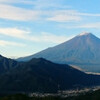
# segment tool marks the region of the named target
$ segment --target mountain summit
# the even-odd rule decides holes
[[[78,35],[81,36],[91,35],[92,33],[87,32],[83,32]]]
[[[100,72],[100,67],[99,69],[100,61],[100,39],[91,33],[86,32],[82,33],[76,36],[70,40],[56,46],[51,48],[46,49],[40,52],[33,55],[26,57],[17,59],[20,61],[25,61],[29,60],[33,58],[38,58],[42,57],[48,60],[50,60],[57,63],[62,63],[66,64],[67,62],[67,64],[76,65],[86,70],[87,71],[89,71]]]

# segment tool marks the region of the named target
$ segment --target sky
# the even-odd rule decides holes
[[[18,57],[27,56],[38,52],[49,47],[51,47],[60,44],[83,32],[90,32],[100,38],[100,0],[0,0],[0,54],[7,57],[13,57],[11,58]]]

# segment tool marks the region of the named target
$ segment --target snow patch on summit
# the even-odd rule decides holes
[[[92,34],[88,32],[84,32],[78,35],[81,36]]]

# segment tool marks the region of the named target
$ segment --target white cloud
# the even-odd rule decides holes
[[[8,0],[10,1],[6,0],[0,0],[0,3],[7,4],[20,3],[28,4],[32,4],[35,3],[31,0]]]
[[[24,30],[16,28],[0,28],[0,34],[3,35],[12,37],[26,40],[38,42],[39,41],[38,37],[32,36],[30,31],[28,30]]]
[[[100,22],[95,22],[97,23],[89,23],[77,25],[73,26],[69,26],[61,25],[61,27],[68,28],[86,28],[91,29],[89,28],[94,29],[100,29]]]
[[[27,36],[30,32],[25,30],[23,30],[16,28],[0,28],[0,33],[1,35],[5,35],[18,38],[26,38]]]
[[[78,12],[74,10],[58,10],[51,12],[50,16],[52,17],[49,17],[45,20],[58,22],[63,22],[76,21],[81,21],[82,19],[82,17],[76,14],[78,13]],[[50,12],[49,11],[49,13],[50,13]]]
[[[41,10],[49,9],[47,8],[52,9],[63,9],[70,8],[72,6],[65,5],[63,4],[64,0],[35,0],[35,2],[34,0],[32,4],[34,4],[34,8],[39,10],[43,9]]]
[[[69,37],[61,35],[62,36],[58,35],[55,35],[50,33],[44,32],[42,32],[41,40],[45,42],[50,42],[57,43],[61,43],[66,41],[70,39],[71,38],[73,37]]]
[[[12,42],[1,40],[0,41],[0,46],[22,46],[22,47],[26,45],[21,43]]]
[[[39,20],[43,21],[47,21],[64,22],[75,22],[83,20],[84,16],[87,17],[100,17],[100,14],[99,13],[95,14],[91,13],[85,13],[74,10],[65,10],[63,9],[68,9],[66,8],[70,6],[65,6],[65,5],[61,3],[64,1],[56,0],[0,0],[0,17],[1,19],[5,19],[19,21],[35,21]],[[18,4],[16,3],[22,4],[26,4],[26,5],[30,4],[33,5],[32,9],[23,8],[14,6],[13,3]],[[63,10],[59,10],[59,8],[61,9]],[[24,7],[26,7],[25,5]],[[53,9],[54,7],[54,11]]]
[[[70,39],[71,38],[73,37],[61,36],[63,35],[57,35],[50,33],[44,32],[40,32],[42,33],[37,36],[30,37],[30,39],[31,41],[40,42],[44,42],[48,43],[46,42],[52,43],[56,43],[57,44],[62,43]],[[35,40],[34,41],[34,39],[35,39]],[[37,40],[38,41],[36,41],[36,40]]]
[[[57,12],[59,13],[59,11],[54,11],[54,12],[53,14],[52,11],[51,9],[50,13],[48,13],[49,11],[45,8],[54,7],[58,8],[61,7],[59,8],[63,7],[63,6],[56,2],[54,4],[53,0],[47,0],[49,1],[45,0],[35,0],[37,1],[28,0],[30,1],[26,0],[17,0],[19,1],[15,0],[9,0],[9,3],[8,0],[0,0],[0,17],[1,19],[5,19],[19,21],[33,21],[40,20],[44,21],[46,19],[51,20],[47,17],[51,15],[52,15]],[[30,4],[34,5],[33,9],[29,9],[29,10],[24,8],[18,7],[11,5],[9,4],[12,3],[23,3]],[[42,9],[43,8],[45,9]]]
[[[75,27],[77,28],[91,28],[100,29],[100,22],[96,22],[98,23],[91,23],[85,24],[78,26]]]
[[[3,19],[18,21],[35,21],[39,20],[44,21],[48,21],[63,22],[67,22],[71,21],[72,22],[77,21],[75,22],[80,21],[83,19],[83,16],[87,16],[98,17],[100,16],[100,14],[93,14],[89,13],[91,14],[87,13],[81,13],[75,10],[55,10],[51,11],[53,10],[43,9],[45,10],[41,9],[35,9],[31,10],[33,9],[28,9],[17,7],[3,3],[0,3],[0,18]],[[36,4],[33,2],[36,7],[38,7],[38,4]],[[2,1],[4,0],[1,0],[0,2],[4,2],[5,1],[6,3],[6,0]],[[14,2],[11,0],[10,0],[10,2]],[[24,0],[22,1],[25,2]],[[54,6],[53,4],[52,6]]]
[[[10,1],[6,0],[0,0],[0,3],[7,3],[14,2],[14,0],[8,0]]]
[[[83,20],[85,16],[86,17],[100,17],[100,14],[84,13],[82,13],[75,10],[56,10],[52,12],[49,11],[48,14],[49,15],[48,18],[46,18],[47,21],[51,21],[60,22],[74,22],[74,21],[78,22]]]
[[[49,18],[46,19],[49,21],[54,21],[59,22],[63,22],[76,21],[80,21],[81,19],[81,17],[77,16],[65,15],[56,15],[56,16]]]
[[[68,8],[72,6],[69,6],[63,5],[64,0],[8,0],[10,1],[6,0],[0,0],[0,3],[5,4],[16,4],[14,3],[19,4],[25,4],[29,5],[27,4],[34,5],[34,8],[40,9],[45,8],[51,8],[49,7],[58,8]]]
[[[69,39],[70,38],[72,37],[61,36],[63,35],[58,36],[60,35],[55,35],[51,33],[43,32],[37,34],[39,35],[32,35],[32,33],[30,31],[18,29],[19,28],[0,28],[0,34],[3,35],[12,37],[21,39],[35,42],[47,42],[51,43],[49,42],[54,43],[61,43]]]
[[[96,17],[100,17],[100,12],[99,14],[97,13],[98,14],[88,13],[79,13],[81,12],[77,13],[77,15],[83,16],[87,16]]]
[[[40,11],[36,12],[38,11],[28,10],[23,8],[15,7],[10,5],[0,4],[0,18],[5,19],[11,20],[22,21],[28,21],[32,20],[33,21],[37,20],[40,13],[38,12]]]

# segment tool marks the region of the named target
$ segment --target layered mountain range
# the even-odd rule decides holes
[[[72,67],[68,65],[64,64],[57,64],[50,61],[46,60],[42,58],[34,58],[29,61],[25,62],[17,62],[11,59],[6,58],[2,56],[1,55],[1,59],[3,59],[1,62],[0,68],[2,68],[3,70],[0,69],[0,77],[0,93],[20,93],[27,92],[25,93],[36,92],[53,92],[53,93],[58,91],[71,89],[87,87],[100,85],[100,76],[98,75],[87,74]],[[9,64],[13,66],[9,66],[9,67],[5,72],[5,66],[8,66]]]
[[[22,58],[19,58],[18,61],[4,57],[0,55],[0,93],[22,93],[27,92],[25,93],[36,92],[54,92],[66,90],[71,89],[88,87],[100,85],[100,75],[86,74],[86,73],[74,68],[70,66],[71,65],[77,66],[78,66],[89,71],[91,71],[91,69],[97,72],[96,70],[100,71],[100,51],[99,53],[100,47],[100,39],[90,33],[82,33],[68,41],[56,46],[42,51],[34,55]],[[69,65],[66,64],[71,64]]]
[[[17,59],[19,61],[27,61],[33,58],[39,58],[41,57],[51,61],[54,62],[62,64],[68,64],[77,66],[85,70],[85,71],[100,72],[100,51],[99,53],[100,49],[100,39],[95,36],[91,33],[90,33],[84,32],[86,33],[82,33],[76,36],[70,40],[58,45],[54,47],[48,48],[42,51],[37,53],[30,56],[24,57]]]

